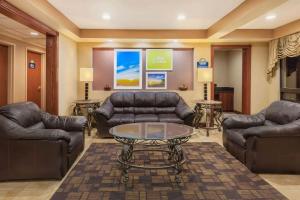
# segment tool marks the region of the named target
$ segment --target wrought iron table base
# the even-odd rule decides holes
[[[175,178],[176,183],[181,183],[181,179],[180,175],[182,171],[182,166],[186,161],[184,157],[183,149],[181,145],[189,140],[190,136],[181,138],[166,140],[160,140],[161,143],[158,142],[158,140],[147,140],[147,141],[132,139],[127,139],[116,137],[114,138],[119,142],[123,143],[123,148],[120,155],[118,157],[118,161],[120,164],[122,172],[123,182],[127,183],[129,179],[128,172],[130,168],[153,169],[161,169],[174,168],[176,173]],[[132,159],[134,151],[135,153],[140,151],[153,151],[164,152],[168,154],[168,159],[170,162],[169,164],[158,166],[135,165]],[[156,149],[134,149],[134,144],[141,144],[141,142],[145,146],[160,146],[167,143],[168,150],[155,148]]]

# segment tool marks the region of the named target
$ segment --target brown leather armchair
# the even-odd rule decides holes
[[[251,116],[247,115],[237,115],[226,118],[223,122],[223,143],[225,148],[234,156],[248,167],[251,171],[259,173],[300,173],[300,104],[286,101],[276,101],[267,108],[259,113]]]
[[[62,179],[84,148],[84,137],[83,130],[87,120],[83,117],[61,117],[52,115],[47,113],[41,112],[37,105],[31,102],[18,103],[7,105],[0,108],[0,181],[27,179]]]

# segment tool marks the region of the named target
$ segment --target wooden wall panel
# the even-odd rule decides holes
[[[194,68],[193,49],[189,48],[182,48],[178,49],[173,49],[173,71],[168,71],[168,75],[167,79],[168,83],[168,90],[177,90],[180,85],[184,84],[188,86],[189,90],[193,90],[193,70]],[[104,86],[107,84],[113,87],[113,80],[114,58],[114,48],[93,48],[93,61],[94,73],[93,90],[103,90]],[[146,62],[146,49],[142,49],[143,63],[143,89],[145,89],[145,85],[146,69],[145,70]]]

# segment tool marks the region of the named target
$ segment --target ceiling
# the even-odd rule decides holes
[[[36,36],[31,35],[32,32],[37,33],[36,31],[30,28],[11,19],[1,14],[0,15],[0,34],[17,39],[30,43],[33,43],[40,46],[45,46],[45,35],[44,35],[40,33]]]
[[[207,29],[242,3],[245,0],[83,0],[49,0],[47,1],[62,13],[80,28],[83,29]],[[112,19],[108,20],[103,20],[102,15],[108,12]],[[181,21],[177,20],[177,16],[181,14],[185,15],[186,19]]]
[[[241,28],[248,29],[273,29],[291,22],[300,18],[300,0],[288,0],[288,1],[284,3],[276,8],[271,10],[267,13],[242,26]],[[276,15],[276,19],[269,21],[268,21],[264,18],[268,15]]]

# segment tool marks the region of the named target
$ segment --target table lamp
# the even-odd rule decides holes
[[[202,83],[204,83],[204,100],[207,100],[207,83],[209,83],[213,81],[212,78],[213,80],[213,73],[212,68],[200,68],[196,69],[199,71],[197,73],[198,77],[198,81]]]
[[[93,80],[93,68],[80,68],[80,80],[81,82],[85,82],[85,100],[88,100],[89,98],[89,82],[92,82]]]

